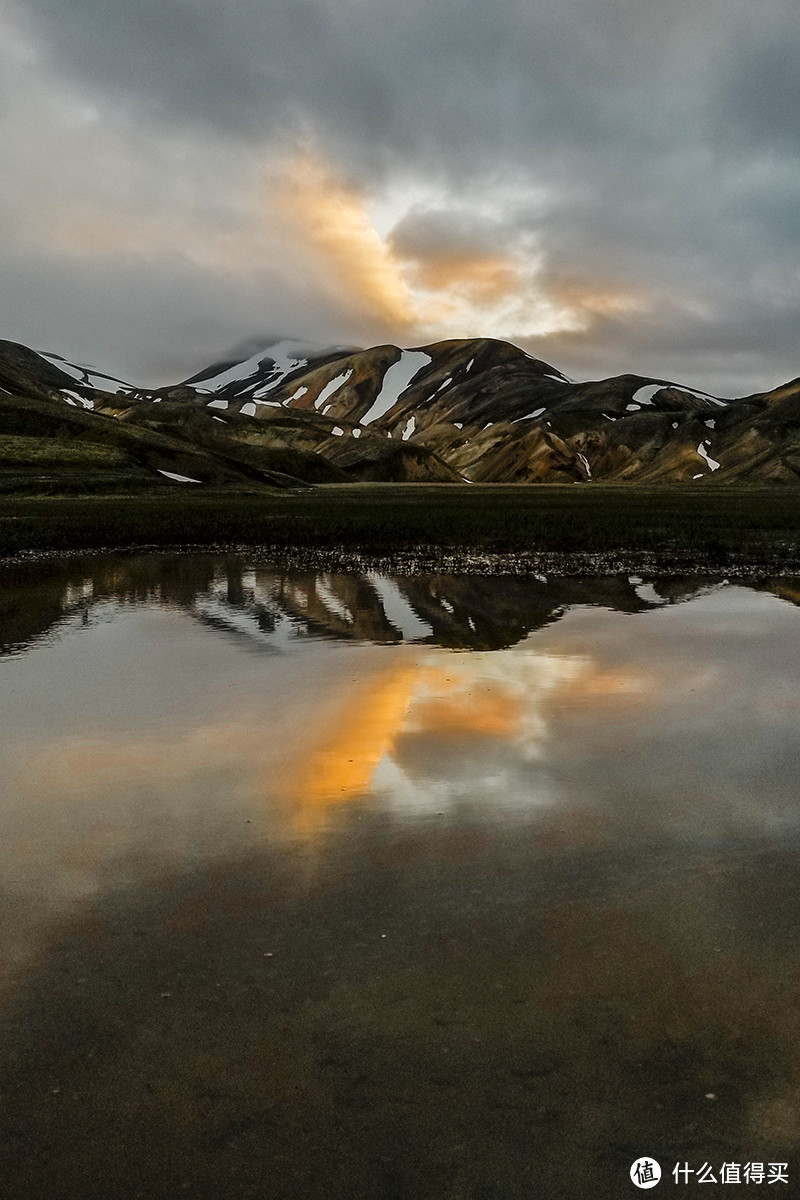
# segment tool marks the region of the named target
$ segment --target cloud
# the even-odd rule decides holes
[[[129,354],[151,370],[150,313],[189,367],[181,310],[193,310],[221,351],[239,319],[237,342],[282,319],[299,335],[342,341],[487,332],[519,339],[572,374],[641,370],[720,390],[751,390],[798,374],[795,336],[800,239],[794,214],[800,171],[800,136],[793,118],[799,92],[800,28],[793,0],[755,6],[742,0],[564,0],[558,5],[518,0],[390,3],[378,0],[276,0],[234,6],[225,0],[103,0],[5,0],[2,55],[7,82],[0,104],[4,150],[0,168],[0,202],[8,231],[61,209],[26,273],[11,232],[0,250],[0,269],[11,263],[51,344],[62,346],[71,322],[45,284],[45,262],[70,273],[91,322],[95,359],[127,341]],[[153,281],[149,297],[101,289],[91,305],[101,242],[109,272],[114,259]],[[24,341],[28,326],[7,301],[0,315]],[[244,299],[228,310],[225,289],[235,273]],[[380,229],[368,214],[392,209],[394,221]],[[257,176],[270,196],[256,213]],[[284,205],[274,189],[282,171]]]
[[[504,298],[517,287],[518,281],[513,257],[513,233],[499,221],[480,221],[473,213],[448,210],[410,210],[391,232],[390,243],[395,254],[408,264],[419,286],[429,290],[460,289],[480,300],[490,301]]]
[[[300,240],[320,255],[327,272],[331,273],[342,300],[357,304],[368,321],[399,333],[412,331],[417,320],[412,297],[397,260],[372,223],[363,197],[357,188],[340,178],[316,156],[307,152],[294,156],[280,177],[277,205],[287,223],[292,226]]]
[[[392,229],[389,242],[394,253],[403,264],[418,300],[419,319],[428,337],[475,336],[494,336],[524,339],[579,327],[579,320],[572,308],[558,303],[542,284],[542,254],[537,235],[519,230],[501,201],[496,200],[490,213],[486,211],[485,203],[479,198],[462,200],[460,207],[413,207]]]

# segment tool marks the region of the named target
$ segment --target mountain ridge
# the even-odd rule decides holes
[[[93,367],[80,366],[54,353],[39,353],[18,343],[0,342],[0,468],[23,477],[36,453],[19,438],[46,438],[64,444],[76,440],[117,450],[116,465],[132,486],[285,486],[296,483],[360,481],[506,483],[651,483],[800,482],[800,379],[742,398],[721,398],[675,382],[630,373],[581,383],[507,341],[457,338],[404,349],[390,343],[364,349],[341,346],[319,348],[287,339],[241,357],[228,356],[176,383],[153,389],[138,388]],[[95,484],[112,467],[95,453]],[[72,453],[74,487],[81,476]]]

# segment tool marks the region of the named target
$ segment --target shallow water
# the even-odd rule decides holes
[[[790,1180],[799,1133],[800,695],[800,587],[788,580],[745,587],[693,580],[350,576],[254,567],[235,557],[80,560],[5,573],[0,597],[0,877],[3,892],[2,1149],[5,1195],[63,1197],[193,1196],[478,1198],[636,1195],[627,1170],[640,1154],[658,1158],[670,1188],[674,1163],[789,1161]]]

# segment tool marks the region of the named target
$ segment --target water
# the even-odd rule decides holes
[[[253,567],[238,558],[103,558],[5,573],[0,597],[0,879],[2,883],[2,1194],[14,1197],[333,1197],[484,1198],[630,1195],[629,1164],[644,1153],[660,1160],[668,1188],[674,1163],[787,1161],[798,1178],[800,1035],[798,921],[800,917],[800,589],[790,580],[744,587],[699,580],[528,580],[472,576],[362,577]]]

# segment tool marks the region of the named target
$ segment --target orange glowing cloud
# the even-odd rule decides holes
[[[174,257],[207,274],[215,282],[256,287],[270,303],[283,283],[291,298],[313,309],[321,308],[346,337],[367,344],[382,339],[407,345],[442,338],[486,335],[516,339],[587,328],[596,313],[622,310],[626,300],[611,289],[576,289],[546,278],[536,238],[519,235],[501,209],[489,218],[465,199],[453,205],[452,196],[430,194],[430,230],[415,237],[415,197],[391,190],[367,192],[310,149],[294,152],[277,162],[267,148],[244,168],[234,157],[211,183],[205,174],[190,185],[165,171],[163,188],[138,187],[137,180],[153,179],[153,163],[130,164],[125,147],[108,129],[85,128],[85,120],[69,133],[75,144],[74,158],[96,182],[88,196],[81,178],[66,182],[56,198],[44,193],[18,219],[17,238],[73,259],[163,262]],[[465,228],[448,228],[462,214]]]
[[[555,279],[548,282],[549,291],[555,299],[582,315],[585,327],[589,326],[596,317],[612,316],[646,310],[651,304],[650,298],[640,292],[635,291],[612,280],[562,279]]]
[[[22,232],[30,241],[74,258],[158,259],[166,255],[177,255],[201,269],[223,278],[245,278],[258,272],[258,262],[267,262],[274,253],[275,247],[267,230],[260,227],[255,219],[236,228],[217,228],[196,214],[158,210],[139,213],[94,200],[88,201],[76,200],[71,203],[63,200],[56,209],[42,204],[30,215]]]
[[[533,239],[515,236],[513,229],[507,230],[506,245],[482,246],[463,236],[459,246],[447,234],[447,210],[432,210],[442,229],[442,238],[415,239],[402,235],[403,215],[397,210],[395,227],[382,237],[371,218],[369,206],[377,199],[345,180],[317,155],[306,151],[291,158],[270,184],[270,206],[297,245],[325,268],[320,287],[328,276],[328,289],[374,327],[386,329],[393,338],[429,339],[468,336],[523,337],[582,328],[585,323],[568,303],[548,294],[541,268],[541,254]]]
[[[369,217],[364,197],[357,188],[345,181],[320,159],[307,152],[291,159],[278,182],[277,206],[299,237],[318,253],[337,282],[368,316],[390,328],[410,328],[417,322],[414,302],[398,261],[387,244],[379,235]]]
[[[480,304],[490,304],[499,302],[517,293],[520,287],[519,273],[511,261],[500,256],[492,257],[463,255],[417,261],[413,268],[413,279],[418,286],[433,292],[445,292],[454,291],[469,297],[474,302]]]

